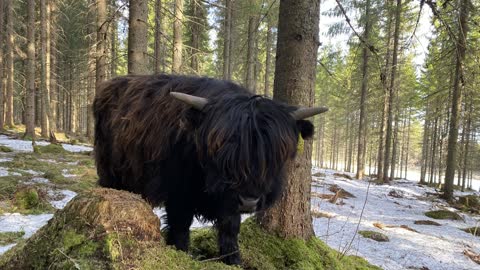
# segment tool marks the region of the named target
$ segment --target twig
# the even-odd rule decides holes
[[[228,256],[235,254],[239,252],[239,250],[236,250],[236,251],[226,254],[225,254],[221,256],[208,259],[202,260],[199,262],[207,262],[220,260]]]
[[[360,216],[359,221],[357,224],[357,226],[354,234],[349,244],[342,253],[340,257],[340,259],[342,259],[350,249],[353,242],[356,236],[362,219],[366,204],[368,199],[369,189],[371,182],[368,182],[366,196],[362,210]]]

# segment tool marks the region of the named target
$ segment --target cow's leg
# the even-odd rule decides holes
[[[192,208],[184,204],[184,202],[178,201],[166,201],[167,225],[168,232],[167,235],[167,245],[173,245],[179,250],[188,251],[189,243],[189,238],[190,234],[189,229],[191,225],[193,218],[193,213]]]
[[[241,263],[239,247],[238,246],[238,234],[240,230],[240,223],[241,219],[240,214],[219,218],[216,225],[218,232],[218,243],[221,257],[223,262],[230,265],[235,264],[239,264]]]

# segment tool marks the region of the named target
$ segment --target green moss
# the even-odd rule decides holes
[[[378,232],[365,230],[366,231],[358,231],[359,234],[366,238],[367,238],[380,242],[388,242],[389,240],[388,236]]]
[[[475,236],[480,236],[480,227],[472,227],[463,229],[462,230]]]
[[[239,240],[242,260],[246,269],[337,269],[380,269],[369,264],[362,258],[351,256],[341,256],[341,254],[330,248],[317,238],[313,238],[306,242],[298,239],[283,239],[274,235],[267,233],[258,226],[252,218],[245,221],[242,225]],[[218,257],[215,232],[208,229],[201,229],[192,232],[192,243],[191,252],[193,256],[200,259]]]
[[[2,145],[0,145],[0,152],[12,152],[14,151],[10,148],[6,146]]]
[[[32,188],[26,188],[19,191],[15,194],[15,205],[22,209],[31,209],[39,205],[40,204],[40,200],[39,195],[36,189]]]
[[[434,211],[430,211],[425,213],[426,216],[435,219],[440,219],[459,220],[463,220],[461,216],[458,214],[454,212],[446,210],[438,210]]]
[[[51,144],[43,146],[37,145],[37,147],[39,152],[37,153],[46,154],[67,154],[68,152],[59,144]]]
[[[0,235],[0,246],[2,245],[6,245],[15,243],[25,235],[25,233],[24,231],[21,231],[17,232],[1,232]]]

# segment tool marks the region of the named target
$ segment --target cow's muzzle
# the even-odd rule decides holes
[[[260,200],[260,198],[242,197],[244,196],[239,195],[239,199],[240,203],[239,204],[239,208],[240,212],[246,212],[248,213],[255,212],[257,208],[257,205]]]

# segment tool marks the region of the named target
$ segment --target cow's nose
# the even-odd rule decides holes
[[[240,201],[243,206],[250,207],[255,207],[258,202],[260,198],[242,197],[244,196],[239,195]]]

